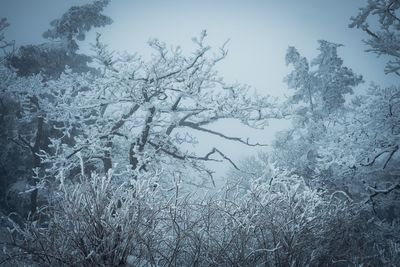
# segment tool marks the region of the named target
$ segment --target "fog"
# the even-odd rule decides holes
[[[112,2],[103,12],[115,21],[108,27],[92,30],[81,45],[81,51],[90,54],[90,44],[94,42],[96,32],[101,33],[103,40],[112,50],[133,53],[149,58],[151,51],[147,43],[152,38],[157,38],[172,47],[181,46],[188,54],[193,47],[192,38],[196,36],[203,30],[207,30],[209,44],[216,48],[228,40],[228,57],[217,67],[226,81],[244,83],[253,87],[258,93],[283,98],[291,94],[283,80],[290,70],[285,63],[284,57],[288,46],[295,46],[306,58],[314,58],[317,53],[317,40],[321,39],[345,45],[338,50],[346,65],[365,77],[365,84],[360,86],[361,90],[372,81],[386,86],[395,83],[395,78],[384,74],[383,70],[386,60],[364,52],[366,48],[362,41],[366,36],[359,30],[347,28],[351,18],[364,2],[363,0],[351,1],[342,0],[336,1],[321,1],[317,0],[299,1],[266,1],[258,0],[249,2],[243,1],[181,1],[177,0],[167,1],[154,0],[146,1],[119,0]],[[0,2],[0,17],[7,17],[11,25],[7,31],[7,36],[19,45],[45,42],[41,35],[49,26],[50,21],[58,17],[72,5],[85,3],[90,1],[78,1],[42,0],[38,1],[7,0]],[[250,137],[257,142],[270,143],[276,132],[287,127],[287,122],[271,120],[269,127],[262,131],[253,130],[232,121],[221,122],[220,126],[227,134]],[[236,161],[256,153],[257,149],[247,147],[240,144],[233,145],[222,140],[199,134],[200,142],[208,144],[194,149],[203,153],[217,144]],[[217,168],[219,175],[223,175],[230,166],[226,164]]]

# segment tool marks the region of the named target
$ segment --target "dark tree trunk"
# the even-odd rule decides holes
[[[33,168],[35,169],[40,167],[41,165],[41,160],[38,154],[42,148],[41,146],[44,136],[44,118],[41,116],[38,117],[37,130],[35,140],[35,142],[32,148],[32,158]],[[39,190],[35,189],[31,192],[30,201],[30,211],[32,215],[36,213],[37,207],[37,201],[38,191]],[[35,173],[33,173],[29,183],[31,186],[35,187],[37,184]]]
[[[104,156],[102,160],[103,161],[103,165],[105,173],[106,175],[108,172],[112,167],[112,159],[111,155],[112,141],[108,141],[106,144],[106,146],[107,150],[105,151]]]
[[[138,166],[139,162],[138,155],[142,153],[148,140],[150,131],[150,125],[153,119],[155,112],[155,107],[151,107],[149,110],[149,114],[146,119],[145,125],[140,137],[133,143],[130,145],[129,154],[129,159],[132,169],[132,170],[136,170]],[[141,166],[141,169],[145,169],[145,166]],[[135,153],[137,150],[137,154]]]

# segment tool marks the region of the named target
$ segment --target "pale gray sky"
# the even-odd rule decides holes
[[[398,83],[396,78],[384,75],[383,70],[385,60],[365,51],[362,39],[366,37],[364,33],[347,27],[350,17],[356,14],[358,8],[365,5],[366,0],[282,0],[278,1],[266,0],[204,0],[200,1],[184,0],[113,0],[104,12],[114,20],[113,24],[103,29],[97,29],[88,35],[85,43],[94,42],[95,31],[103,33],[103,41],[116,50],[124,50],[146,56],[151,52],[146,43],[150,38],[156,37],[168,44],[181,46],[186,53],[192,48],[191,38],[198,35],[202,29],[207,29],[210,46],[217,47],[230,37],[228,57],[218,68],[228,82],[239,82],[248,84],[254,87],[262,94],[281,96],[287,93],[286,86],[282,81],[290,70],[285,64],[284,57],[288,45],[296,46],[301,53],[311,59],[317,54],[317,40],[322,39],[343,44],[339,51],[346,65],[350,67],[357,73],[362,74],[367,82],[374,81],[383,85]],[[6,34],[8,38],[15,39],[18,45],[43,42],[41,35],[48,27],[50,21],[58,17],[71,6],[90,2],[81,0],[0,0],[0,17],[7,17],[11,25]],[[271,127],[262,132],[252,131],[231,122],[225,122],[219,125],[229,135],[247,135],[260,142],[270,141],[277,130],[285,126],[281,123],[271,122]],[[204,139],[210,146],[218,144],[236,160],[253,153],[255,149],[245,148],[240,145],[214,140]],[[200,150],[206,150],[208,146],[202,146]],[[87,50],[88,45],[83,45],[83,50]]]
[[[361,41],[366,35],[358,30],[348,28],[349,18],[357,13],[357,9],[365,4],[365,0],[305,0],[301,1],[291,0],[270,1],[266,0],[204,0],[200,1],[186,0],[113,0],[104,12],[114,20],[113,24],[103,29],[96,29],[87,38],[86,43],[93,42],[95,31],[103,32],[103,39],[112,49],[138,53],[146,55],[150,52],[147,46],[148,39],[155,37],[172,45],[180,45],[189,53],[192,46],[191,37],[196,36],[204,29],[208,30],[210,44],[215,47],[223,43],[226,39],[230,38],[228,58],[221,64],[220,69],[227,80],[238,81],[252,85],[262,92],[279,95],[286,89],[281,79],[290,71],[284,64],[285,51],[289,45],[294,45],[305,55],[309,57],[316,55],[317,40],[321,39],[344,44],[340,51],[347,65],[365,76],[366,80],[374,80],[381,84],[393,83],[394,79],[383,75],[383,60],[377,59],[375,55],[364,53],[365,47]],[[51,20],[58,17],[71,6],[91,2],[87,0],[0,0],[0,17],[7,17],[12,25],[6,35],[11,39],[15,39],[18,44],[38,43],[43,41],[40,34],[48,28]]]

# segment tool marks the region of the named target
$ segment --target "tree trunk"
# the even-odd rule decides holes
[[[144,148],[148,140],[150,129],[150,125],[153,119],[155,112],[155,107],[151,107],[148,111],[149,111],[148,115],[146,119],[145,125],[142,131],[140,138],[138,138],[135,142],[131,144],[129,151],[129,159],[132,169],[132,170],[136,170],[139,162],[138,155],[144,151]],[[142,166],[141,169],[145,169],[145,166]],[[137,154],[136,156],[135,150],[137,150]]]
[[[41,149],[41,145],[44,135],[44,118],[41,116],[39,116],[38,119],[36,136],[35,138],[35,142],[33,146],[31,151],[32,153],[32,157],[33,169],[39,168],[41,165],[41,160],[38,154],[40,154],[39,153]],[[30,211],[32,215],[36,213],[37,207],[37,203],[38,189],[35,188],[31,193],[30,200]],[[37,186],[36,175],[37,174],[33,173],[32,172],[32,176],[29,182],[29,184],[33,187]]]
[[[105,173],[106,175],[108,172],[112,167],[112,163],[111,152],[112,144],[113,144],[111,140],[109,140],[106,144],[106,146],[107,150],[105,151],[104,156],[102,160],[103,161],[103,165]]]

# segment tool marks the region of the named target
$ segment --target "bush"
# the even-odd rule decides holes
[[[214,195],[200,197],[200,193],[185,193],[178,181],[173,188],[154,187],[152,179],[119,184],[116,178],[110,174],[106,176],[93,175],[90,179],[83,176],[78,183],[62,183],[51,197],[49,205],[42,208],[39,214],[21,226],[14,223],[9,235],[12,241],[7,244],[7,261],[22,265],[34,262],[44,266],[358,266],[362,264],[373,266],[387,266],[399,264],[399,227],[394,223],[390,225],[376,220],[366,220],[371,217],[366,207],[322,195],[293,180],[277,180],[271,184],[258,181],[252,182],[250,190],[244,195],[239,195],[234,187],[226,188]]]

